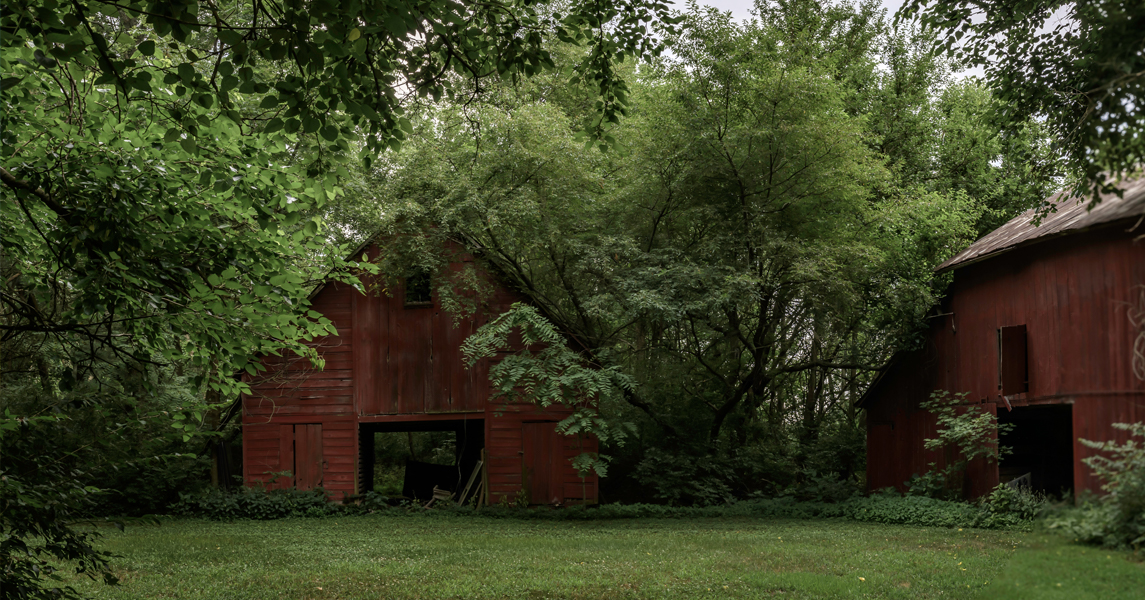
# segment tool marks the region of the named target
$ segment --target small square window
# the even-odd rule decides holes
[[[428,270],[420,270],[406,278],[405,285],[405,292],[404,305],[408,307],[431,306],[433,302],[431,291],[431,278]]]

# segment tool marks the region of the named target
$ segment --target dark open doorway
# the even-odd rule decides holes
[[[1074,459],[1073,452],[1072,404],[1056,404],[1032,406],[1016,407],[1010,412],[1001,407],[998,412],[998,422],[1014,424],[1013,430],[1001,437],[1001,444],[1011,449],[1012,453],[1002,458],[999,465],[1000,482],[1006,483],[1028,475],[1028,485],[1032,490],[1055,495],[1067,495],[1072,492]]]
[[[431,499],[434,487],[456,492],[464,485],[479,460],[484,443],[484,419],[467,419],[408,422],[385,422],[363,423],[359,425],[359,489],[362,493],[376,491],[388,496],[424,500]]]

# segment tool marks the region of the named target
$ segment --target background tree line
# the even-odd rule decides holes
[[[875,2],[858,5],[797,1],[760,3],[757,19],[738,23],[712,9],[690,5],[662,58],[628,65],[628,117],[606,131],[607,152],[577,131],[593,106],[595,89],[571,85],[556,71],[511,86],[495,82],[472,87],[471,102],[428,106],[411,111],[412,141],[371,170],[357,173],[353,192],[323,208],[323,217],[349,242],[383,231],[393,236],[380,270],[397,275],[444,266],[443,238],[462,239],[504,281],[525,294],[537,309],[520,322],[544,321],[568,336],[570,349],[586,363],[622,374],[611,393],[600,394],[603,414],[636,430],[625,445],[605,449],[613,464],[604,492],[616,498],[711,504],[753,494],[853,494],[864,470],[864,436],[854,402],[895,350],[917,344],[926,313],[944,290],[931,269],[974,239],[1048,196],[1064,178],[1043,127],[1032,121],[1008,134],[999,126],[996,99],[985,85],[953,76],[955,66],[917,29],[892,29]],[[538,359],[534,368],[504,373],[503,388],[547,373]],[[558,45],[551,51],[558,66],[577,63],[580,50]],[[442,271],[436,286],[447,297],[459,282]]]

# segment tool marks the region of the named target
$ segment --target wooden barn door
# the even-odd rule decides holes
[[[555,422],[540,422],[522,424],[523,452],[523,485],[528,495],[530,504],[548,504],[556,502],[563,502],[563,493],[561,475],[561,460],[560,443]]]
[[[288,487],[292,485],[298,490],[309,490],[322,485],[324,464],[322,442],[322,424],[283,424],[281,428],[280,470],[290,470],[293,475],[292,481],[283,481],[282,487]]]
[[[323,468],[324,464],[322,442],[322,424],[296,424],[295,429],[295,468],[296,488],[300,490],[309,490],[322,485],[323,481]]]

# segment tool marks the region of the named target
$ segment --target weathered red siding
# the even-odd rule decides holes
[[[329,491],[353,494],[358,491],[359,424],[368,423],[433,421],[449,418],[484,417],[489,481],[487,502],[516,501],[531,468],[521,457],[544,455],[550,466],[546,473],[532,475],[532,480],[547,482],[543,499],[533,498],[536,503],[596,501],[596,476],[581,478],[571,466],[571,459],[583,451],[596,452],[596,440],[572,438],[555,433],[551,427],[571,412],[559,406],[544,410],[532,405],[503,405],[490,401],[487,360],[468,368],[460,349],[463,340],[491,318],[522,298],[495,283],[494,292],[474,315],[455,324],[453,316],[443,310],[436,293],[432,306],[405,306],[402,285],[366,295],[344,284],[330,283],[312,298],[313,308],[333,321],[338,334],[313,342],[326,364],[320,372],[303,360],[269,357],[264,362],[269,372],[251,381],[252,393],[244,398],[244,470],[247,483],[267,483],[275,472],[292,471],[295,477],[277,477],[274,487],[320,485]],[[316,459],[302,461],[297,454],[299,425],[310,435],[321,430],[320,444],[304,443],[305,450],[321,447],[321,472],[313,472]],[[535,429],[534,423],[547,423],[547,438],[527,448],[522,431]],[[458,251],[459,260],[448,267],[455,271],[474,265],[472,257]],[[377,257],[378,247],[372,246],[365,251],[369,258]]]
[[[1007,410],[999,385],[998,327],[1026,325],[1029,391],[1007,397],[1013,407],[1047,404],[1072,404],[1074,451],[1074,490],[1097,489],[1100,485],[1081,461],[1093,452],[1075,440],[1125,440],[1125,433],[1112,428],[1111,423],[1145,421],[1145,384],[1131,373],[1131,347],[1135,336],[1126,313],[1145,281],[1145,244],[1117,225],[1039,242],[957,269],[941,313],[952,313],[932,318],[930,334],[924,349],[901,356],[864,399],[868,426],[868,486],[872,489],[901,485],[914,473],[924,473],[932,460],[942,464],[943,458],[923,450],[923,439],[936,436],[934,417],[917,407],[932,391],[969,392],[968,400],[996,414]],[[983,464],[971,466],[967,493],[974,497],[985,493],[998,483],[997,468]]]

